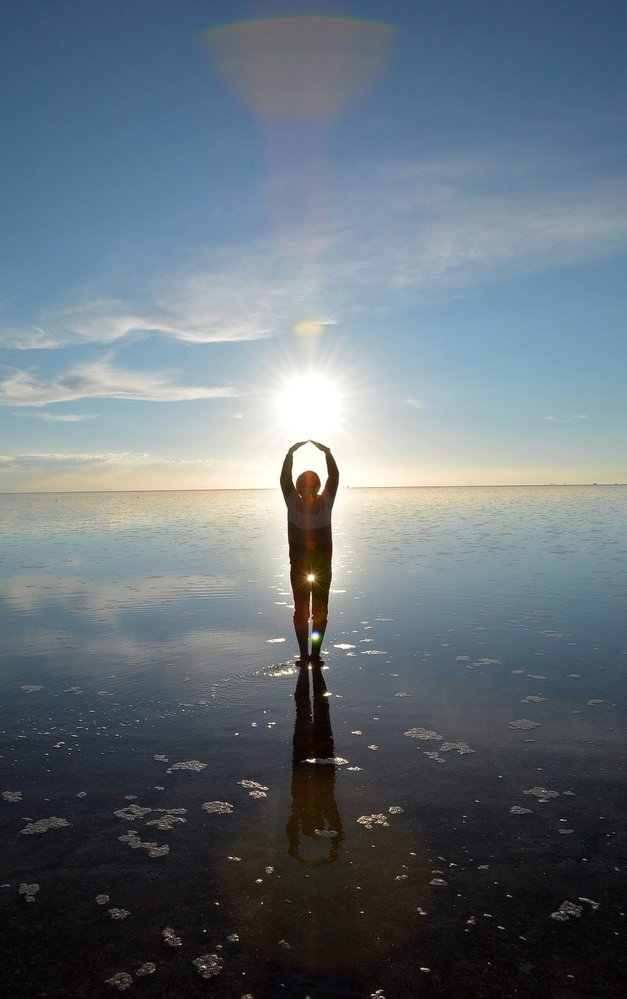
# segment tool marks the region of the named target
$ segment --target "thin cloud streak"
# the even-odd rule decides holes
[[[166,373],[136,372],[114,367],[107,358],[90,364],[80,365],[51,379],[39,379],[32,372],[24,370],[15,371],[0,381],[0,404],[40,407],[54,403],[68,402],[89,398],[106,398],[158,402],[171,402],[236,396],[237,392],[231,387],[178,386],[170,382]]]
[[[140,489],[163,489],[166,482],[167,488],[190,489],[223,488],[223,476],[227,474],[236,478],[239,486],[248,488],[251,475],[260,470],[254,463],[233,462],[211,457],[187,458],[154,455],[149,453],[78,451],[74,453],[60,452],[28,452],[0,455],[0,491],[16,492],[29,491],[42,492]]]
[[[39,419],[46,422],[51,422],[74,423],[87,421],[96,418],[95,414],[58,414],[46,412],[18,412],[10,414],[14,416]]]
[[[225,464],[212,459],[183,459],[168,457],[156,457],[147,453],[115,452],[94,453],[86,452],[71,453],[55,452],[13,454],[13,456],[0,455],[0,470],[37,470],[55,468],[76,467],[88,465],[117,465],[132,466],[159,465],[212,467]]]
[[[0,470],[4,471],[17,470],[39,470],[43,467],[72,467],[97,464],[123,463],[128,464],[144,464],[150,461],[150,456],[146,454],[116,453],[93,454],[88,452],[80,452],[71,454],[50,452],[44,453],[31,452],[13,455],[0,455]]]
[[[572,414],[568,416],[557,417],[552,415],[545,416],[541,419],[546,422],[572,423],[578,421],[586,421],[590,419],[589,414]]]

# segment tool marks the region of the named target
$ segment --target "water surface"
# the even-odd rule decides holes
[[[9,996],[99,996],[125,991],[172,995],[265,996],[619,996],[624,976],[625,820],[625,697],[627,573],[627,487],[521,487],[517,488],[341,490],[336,504],[334,573],[321,676],[299,675],[294,660],[284,507],[278,491],[1,495],[2,777],[4,976]]]

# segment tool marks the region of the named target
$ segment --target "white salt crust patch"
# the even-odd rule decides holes
[[[206,953],[193,960],[192,963],[197,969],[201,977],[205,979],[209,979],[217,976],[223,971],[223,959],[218,955],[214,953]]]
[[[531,795],[537,798],[539,802],[545,802],[559,796],[559,791],[551,790],[537,786],[524,791],[525,794]]]
[[[35,896],[40,890],[40,885],[37,883],[26,884],[28,883],[21,883],[18,888],[18,893],[24,896],[25,902],[30,903],[35,902]]]
[[[7,791],[2,792],[2,797],[5,801],[14,803],[22,801],[23,796],[21,791]]]
[[[379,813],[361,816],[356,820],[358,824],[362,825],[369,830],[373,829],[375,825],[380,826],[389,826],[386,815]]]
[[[206,768],[207,764],[197,760],[181,761],[174,764],[166,770],[166,774],[170,774],[176,771],[186,771],[198,773]]]
[[[155,842],[147,841],[142,841],[135,830],[131,829],[125,834],[119,837],[119,841],[125,843],[132,849],[141,849],[145,850],[150,858],[155,858],[167,855],[170,851],[170,847],[166,844],[160,845]]]
[[[133,977],[129,974],[125,972],[117,972],[108,979],[106,980],[106,984],[108,984],[120,991],[126,991],[133,983]]]
[[[229,814],[233,812],[234,806],[229,803],[221,801],[210,801],[202,804],[202,809],[207,812],[213,814]]]
[[[46,819],[42,819],[27,825],[21,832],[23,835],[40,834],[45,833],[51,829],[55,829],[69,826],[70,824],[66,819],[55,816]]]
[[[170,947],[177,948],[182,946],[182,938],[176,934],[173,928],[169,927],[165,927],[162,931],[161,935],[165,943]]]
[[[420,727],[416,727],[404,732],[404,736],[423,741],[442,741],[444,737],[435,731],[425,729]]]

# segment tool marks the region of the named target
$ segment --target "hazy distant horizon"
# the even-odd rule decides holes
[[[622,487],[627,486],[627,482],[562,482],[507,483],[440,484],[386,485],[361,485],[355,486],[340,484],[340,489],[356,490],[445,489],[487,489],[562,488],[581,488]],[[280,492],[280,486],[240,487],[196,487],[173,489],[162,488],[148,489],[120,489],[28,490],[0,490],[0,496],[39,495],[109,494],[195,492]]]

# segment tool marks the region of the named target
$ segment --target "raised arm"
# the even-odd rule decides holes
[[[293,458],[293,453],[308,441],[302,441],[294,444],[289,448],[284,459],[280,476],[280,484],[283,495],[287,499],[288,495],[295,489],[292,478]]]
[[[325,488],[333,497],[336,494],[339,483],[339,470],[334,458],[329,447],[318,442],[311,440],[310,442],[325,453],[328,477]]]

